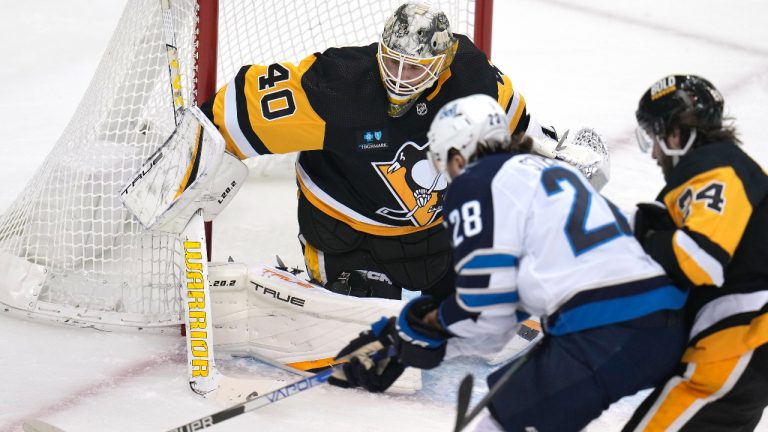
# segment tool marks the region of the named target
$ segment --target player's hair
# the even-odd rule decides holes
[[[738,132],[733,124],[734,119],[731,117],[724,117],[722,125],[714,128],[704,123],[693,113],[689,111],[683,112],[673,118],[670,122],[670,126],[680,128],[681,132],[681,142],[687,141],[691,130],[696,128],[697,134],[696,140],[693,145],[693,148],[716,142],[727,141],[740,145],[741,143]]]
[[[488,155],[502,153],[507,153],[526,154],[532,152],[533,144],[533,139],[529,136],[522,133],[518,133],[513,135],[512,135],[510,140],[504,142],[498,141],[488,141],[481,143],[479,143],[474,153],[469,157],[469,163]]]

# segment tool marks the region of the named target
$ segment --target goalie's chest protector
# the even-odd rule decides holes
[[[434,116],[444,104],[454,99],[476,93],[486,93],[496,98],[498,90],[495,71],[481,52],[462,37],[460,47],[453,65],[432,88],[422,94],[406,114],[398,118],[387,116],[388,100],[380,76],[376,59],[377,46],[335,48],[313,56],[311,64],[300,77],[300,85],[293,90],[303,92],[308,104],[321,121],[308,124],[296,123],[293,128],[322,127],[322,145],[314,151],[302,147],[297,166],[297,177],[301,193],[312,205],[331,217],[343,221],[359,231],[377,235],[403,235],[438,225],[442,218],[443,194],[448,183],[438,176],[426,158],[427,132]]]

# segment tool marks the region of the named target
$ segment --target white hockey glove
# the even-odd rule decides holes
[[[591,128],[582,128],[569,138],[569,131],[565,132],[559,142],[549,139],[534,138],[533,152],[542,156],[563,161],[579,169],[596,190],[601,190],[609,180],[610,174],[610,160],[607,148],[600,135]]]

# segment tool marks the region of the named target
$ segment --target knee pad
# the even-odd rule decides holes
[[[327,289],[335,293],[357,297],[373,297],[399,300],[402,296],[402,289],[394,285],[387,275],[379,272],[363,270],[354,270],[350,272],[343,272],[337,280],[331,282],[327,285]]]

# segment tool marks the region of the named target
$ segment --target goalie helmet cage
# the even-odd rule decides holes
[[[177,332],[183,316],[181,285],[185,279],[180,239],[173,235],[147,232],[122,206],[118,193],[145,161],[174,132],[175,124],[165,33],[171,31],[175,34],[182,94],[186,105],[202,103],[236,74],[241,65],[300,60],[307,55],[334,46],[369,44],[377,40],[386,19],[401,2],[397,0],[170,0],[170,10],[164,10],[160,0],[127,0],[122,16],[92,80],[72,119],[39,169],[0,219],[0,311],[32,318],[41,318],[76,326],[109,329],[136,329]],[[434,0],[448,15],[454,31],[473,37],[486,52],[490,52],[492,0]],[[256,162],[256,172],[269,173],[275,170],[267,160]]]

